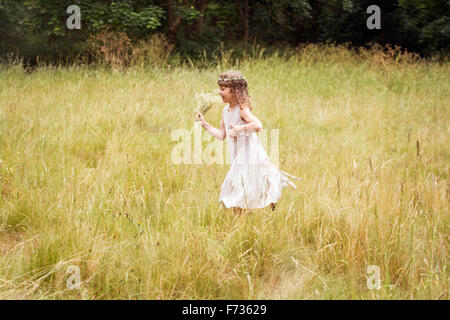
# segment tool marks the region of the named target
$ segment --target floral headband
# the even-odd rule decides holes
[[[246,80],[244,76],[243,77],[237,78],[229,78],[231,79],[221,78],[219,76],[218,81],[221,82],[235,81],[240,80]]]

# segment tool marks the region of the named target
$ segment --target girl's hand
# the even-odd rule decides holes
[[[233,136],[237,136],[239,133],[240,132],[244,130],[244,125],[236,125],[230,124],[230,128],[232,129],[231,131],[231,135]]]
[[[239,131],[241,131],[240,128],[240,126],[235,126],[232,124],[230,124],[229,128],[231,129],[229,133],[230,137],[234,137],[233,138],[238,136]]]
[[[205,120],[204,121],[204,117],[199,111],[196,115],[194,122],[195,121],[201,121],[202,125],[204,124]]]
[[[236,126],[232,124],[230,124],[231,128],[235,129],[236,132],[240,132],[244,130],[245,126],[246,125],[236,125]]]
[[[229,136],[232,138],[236,138],[237,136],[237,132],[233,129],[232,128],[229,132]]]

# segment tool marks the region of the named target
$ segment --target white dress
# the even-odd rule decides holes
[[[249,209],[264,208],[272,203],[276,203],[280,197],[283,187],[290,185],[296,190],[296,186],[286,177],[289,176],[295,179],[302,179],[289,174],[272,164],[256,132],[239,132],[239,136],[234,138],[229,136],[230,130],[230,124],[239,125],[247,123],[239,116],[239,105],[230,110],[227,104],[223,110],[223,117],[226,130],[226,136],[228,147],[229,158],[231,165],[230,169],[222,185],[218,202],[222,202],[226,208],[235,207]]]

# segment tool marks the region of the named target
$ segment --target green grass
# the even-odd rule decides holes
[[[254,58],[197,69],[194,64],[159,68],[131,68],[124,72],[114,72],[98,67],[41,67],[27,75],[20,64],[2,65],[0,74],[0,298],[51,299],[448,299],[449,175],[449,65],[421,60],[409,63],[388,59],[377,50],[358,57],[345,47],[310,47],[297,55]],[[192,129],[195,92],[215,90],[218,73],[230,67],[240,69],[248,79],[255,113],[266,129],[279,128],[280,168],[305,180],[296,182],[298,189],[286,188],[275,212],[265,208],[239,218],[218,205],[219,190],[230,165],[177,165],[171,162],[171,152],[176,143],[170,139],[170,132],[181,128]],[[382,289],[370,291],[366,285],[368,265],[380,266]],[[72,264],[81,269],[81,290],[68,290],[66,270]],[[211,110],[205,118],[218,128],[222,110]]]

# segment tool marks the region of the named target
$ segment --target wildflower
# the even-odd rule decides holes
[[[203,93],[196,93],[195,95],[195,99],[197,102],[198,108],[197,106],[196,112],[198,112],[204,115],[209,111],[212,107],[220,105],[223,103],[218,94],[214,93],[205,93],[201,92]]]

